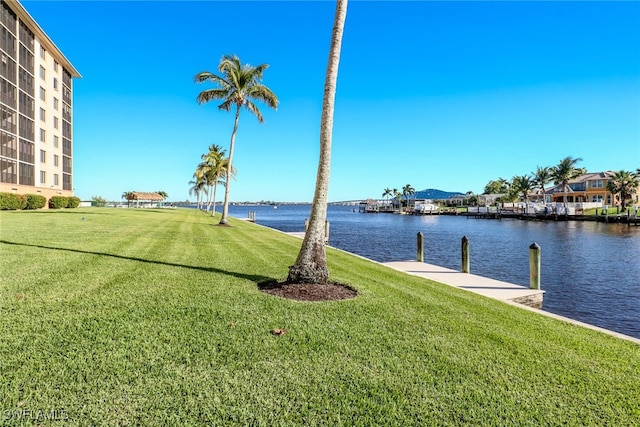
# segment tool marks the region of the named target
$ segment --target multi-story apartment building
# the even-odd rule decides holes
[[[38,194],[48,198],[54,195],[73,195],[72,84],[72,79],[80,77],[79,73],[17,0],[0,0],[0,168],[0,192],[11,192],[19,194]]]

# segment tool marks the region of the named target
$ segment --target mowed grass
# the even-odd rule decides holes
[[[289,301],[259,292],[258,282],[284,279],[300,248],[300,239],[232,218],[232,227],[219,227],[208,215],[194,210],[92,209],[0,213],[0,424],[97,426],[310,425],[515,425],[626,426],[640,424],[640,347],[636,344],[392,270],[337,250],[327,250],[332,279],[355,287],[360,295],[352,300],[318,303]],[[283,336],[272,335],[273,328],[288,330]]]

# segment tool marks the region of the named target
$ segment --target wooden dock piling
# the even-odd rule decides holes
[[[470,271],[469,245],[469,239],[465,236],[464,235],[461,241],[462,264],[462,272],[465,273],[469,273]]]
[[[529,260],[530,272],[530,288],[538,290],[540,289],[540,282],[541,260],[541,249],[539,245],[534,242],[530,247],[530,256]]]

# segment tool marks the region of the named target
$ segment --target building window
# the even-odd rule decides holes
[[[0,55],[1,60],[0,61],[0,75],[10,81],[11,83],[16,84],[16,68],[17,70],[16,62],[10,57],[9,57],[2,52]]]
[[[40,108],[40,119],[41,121],[45,121],[46,119],[46,114],[44,109],[42,108]]]
[[[46,51],[44,47],[42,45],[40,48],[40,55],[42,59],[45,59],[46,57]]]
[[[58,65],[57,61],[54,61],[54,72],[58,72]]]
[[[46,152],[44,150],[40,150],[40,162],[42,163],[46,163]]]
[[[59,174],[54,174],[54,185],[57,186],[59,185]]]
[[[45,69],[41,64],[40,69],[40,75],[41,79],[46,79],[46,73]]]
[[[18,119],[19,127],[18,125],[19,136],[27,139],[32,141],[35,140],[35,126],[34,121],[20,114]]]
[[[57,135],[54,135],[53,140],[53,146],[56,148],[58,148],[59,144],[59,139]]]
[[[54,155],[53,158],[54,166],[57,167],[59,166],[59,157],[58,155]]]
[[[34,143],[27,141],[23,139],[20,139],[19,150],[20,148],[19,157],[19,161],[24,162],[31,163],[31,164],[35,163],[35,152]]]
[[[59,121],[58,117],[56,117],[54,116],[53,120],[54,128],[57,129],[59,128]]]
[[[72,171],[72,165],[71,158],[69,157],[63,156],[62,162],[63,164],[63,172],[68,173],[70,174]]]
[[[16,137],[0,130],[0,156],[9,157],[7,158],[17,159],[17,142]]]
[[[7,131],[11,133],[16,133],[17,126],[17,117],[16,113],[12,110],[4,106],[0,106],[0,128]]]
[[[17,184],[17,161],[7,160],[0,158],[0,182],[8,183]]]
[[[46,101],[46,90],[44,88],[40,87],[40,99],[44,101]]]
[[[54,97],[53,101],[53,105],[55,110],[59,110],[59,103],[58,99]]]
[[[604,188],[604,180],[591,180],[593,181],[589,181],[589,188]]]
[[[58,90],[58,82],[57,78],[54,77],[53,82],[53,88],[56,90]]]
[[[40,141],[42,142],[46,142],[46,133],[45,129],[40,129]]]
[[[0,79],[0,101],[1,101],[9,106],[13,109],[16,109],[17,105],[16,101],[17,99],[17,91],[15,86],[4,79]]]
[[[72,190],[72,188],[71,175],[69,174],[64,173],[63,176],[63,189],[66,190]]]
[[[41,171],[40,174],[40,183],[42,184],[46,184],[46,173],[45,171]]]
[[[35,185],[34,180],[34,170],[35,172],[34,166],[20,162],[19,165],[19,171],[18,184],[25,185],[31,185],[31,186]]]
[[[23,91],[31,96],[35,98],[35,88],[34,77],[30,74],[22,67],[18,67],[18,87]],[[16,80],[14,78],[10,80]]]

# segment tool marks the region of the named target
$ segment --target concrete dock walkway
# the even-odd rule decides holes
[[[526,287],[449,269],[416,261],[398,261],[396,262],[387,262],[382,264],[391,268],[410,274],[432,280],[437,282],[473,292],[511,304],[558,320],[577,325],[640,344],[640,339],[573,319],[542,310],[540,311],[544,290],[533,290]],[[539,299],[540,305],[535,304]]]
[[[464,273],[446,268],[417,261],[397,261],[383,263],[383,265],[417,276],[426,278],[441,283],[480,294],[485,296],[503,301],[510,301],[536,308],[541,308],[543,300],[544,291],[533,289],[518,285],[468,273]]]
[[[633,342],[640,345],[640,339],[553,313],[541,310],[544,292],[543,290],[534,290],[526,287],[492,279],[468,273],[464,273],[446,268],[417,261],[397,261],[391,262],[379,263],[390,268],[440,283],[477,293],[490,298],[496,299],[515,306],[532,311],[548,317],[594,330],[622,339]],[[298,238],[304,238],[305,232],[284,232]],[[375,261],[365,258],[371,262]]]

